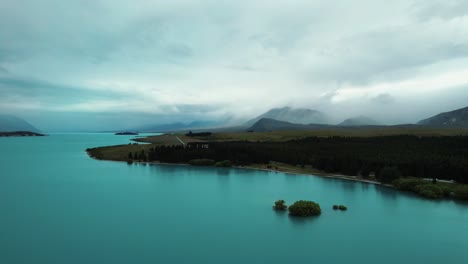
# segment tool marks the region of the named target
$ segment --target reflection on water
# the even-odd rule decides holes
[[[369,186],[373,184],[369,183],[363,182],[364,183],[360,184],[361,188],[361,190],[365,192],[369,191]]]
[[[229,168],[215,168],[215,171],[218,176],[229,176],[229,175],[231,171],[231,169]]]
[[[376,193],[381,196],[382,196],[383,200],[396,200],[398,195],[405,195],[391,188],[383,186],[377,186],[377,188],[375,188]]]
[[[298,177],[304,177],[308,175],[300,175],[296,174],[284,173],[285,177],[284,178],[286,182],[294,182],[296,181]],[[272,173],[279,174],[276,172],[270,172]]]
[[[318,220],[321,216],[303,217],[293,216],[289,214],[288,213],[287,217],[292,226],[297,227],[308,227],[306,226],[314,223],[314,222]]]
[[[362,183],[349,180],[341,180],[339,181],[341,184],[341,188],[342,188],[347,192],[351,194],[357,193],[356,192],[356,188]]]

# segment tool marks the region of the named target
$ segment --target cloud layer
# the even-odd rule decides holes
[[[376,0],[342,1],[132,1],[115,0],[109,1],[3,0],[0,6],[0,111],[27,116],[37,120],[53,120],[55,116],[81,116],[81,128],[100,129],[91,116],[111,117],[123,113],[130,118],[152,116],[156,122],[177,121],[196,119],[247,119],[273,107],[288,105],[318,109],[328,113],[338,120],[361,114],[368,115],[388,123],[413,122],[438,112],[466,106],[468,99],[468,26],[468,4],[465,0],[391,1]],[[112,129],[119,123],[99,122]],[[44,126],[54,129],[54,122],[49,121]]]

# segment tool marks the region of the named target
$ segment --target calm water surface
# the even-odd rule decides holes
[[[449,201],[434,202],[373,185],[309,176],[299,176],[250,170],[203,168],[184,166],[129,165],[117,162],[97,161],[89,158],[84,150],[89,147],[128,143],[131,136],[116,136],[108,134],[53,134],[49,137],[27,138],[0,138],[0,263],[300,263],[468,263],[468,205]],[[301,199],[313,200],[321,204],[323,214],[317,218],[301,219],[291,218],[287,214],[274,212],[271,207],[276,199],[284,199],[289,203]],[[348,205],[349,210],[345,212],[332,211],[331,206],[336,203]]]

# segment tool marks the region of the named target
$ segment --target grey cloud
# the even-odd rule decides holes
[[[73,103],[84,102],[91,99],[102,98],[110,99],[113,98],[120,98],[124,96],[128,96],[128,94],[119,94],[119,93],[102,90],[85,89],[82,87],[77,87],[66,85],[53,83],[45,81],[31,79],[17,78],[9,77],[11,78],[6,78],[0,77],[0,90],[3,95],[0,99],[0,104],[9,98],[16,97],[35,99],[45,103],[49,103],[54,105],[66,103]]]
[[[173,55],[177,57],[188,57],[192,56],[193,51],[187,46],[183,44],[172,44],[167,47],[168,52]]]
[[[0,104],[8,100],[40,102],[39,106],[48,109],[55,105],[69,106],[77,112],[94,111],[100,119],[90,117],[93,113],[81,113],[94,122],[105,123],[103,119],[112,117],[122,102],[132,114],[141,111],[157,109],[168,113],[154,117],[163,122],[173,119],[181,120],[202,118],[249,117],[257,115],[268,107],[284,105],[314,107],[337,116],[382,111],[382,104],[387,108],[407,109],[421,98],[425,106],[438,101],[419,86],[417,96],[406,100],[403,91],[395,92],[391,84],[409,80],[427,79],[454,71],[467,69],[468,53],[467,2],[462,0],[428,0],[415,2],[410,0],[316,1],[271,1],[267,4],[263,1],[138,1],[130,3],[124,0],[80,1],[64,1],[2,0],[0,6]],[[460,104],[451,103],[455,93],[449,86],[440,88],[447,91],[445,108],[452,108]],[[360,93],[378,95],[373,97],[341,93],[349,85]],[[93,108],[101,101],[111,106]],[[44,110],[44,115],[52,117],[53,112]],[[403,111],[393,110],[400,115],[404,115]],[[374,86],[384,88],[370,91]],[[332,100],[341,96],[342,101]],[[80,122],[87,122],[83,116]]]
[[[414,68],[456,58],[463,58],[468,57],[468,39],[464,39],[461,35],[456,39],[445,37],[443,30],[431,32],[432,30],[429,25],[420,26],[414,25],[412,26],[403,26],[388,28],[382,28],[375,31],[364,33],[341,39],[326,49],[322,51],[322,55],[326,59],[325,67],[313,70],[328,78],[335,78],[341,81],[364,84],[376,77],[389,76],[391,80],[392,78],[399,75],[409,75],[404,72],[414,73]],[[419,31],[424,29],[424,33]]]
[[[468,14],[468,2],[465,0],[434,0],[436,1],[419,0],[414,3],[412,10],[412,12],[417,19],[422,20],[429,20],[434,18],[438,18],[448,20],[458,17],[464,16]]]

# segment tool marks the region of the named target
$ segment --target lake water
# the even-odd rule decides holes
[[[124,163],[92,160],[84,151],[89,147],[127,143],[132,136],[116,136],[108,134],[53,134],[47,137],[0,138],[0,263],[253,263],[468,263],[468,205],[451,201],[431,201],[375,185],[317,177],[238,169],[224,169],[161,165],[128,165]],[[285,199],[288,204],[301,199],[313,200],[321,204],[322,215],[314,218],[300,219],[273,211],[271,207],[276,199]],[[345,212],[331,210],[332,204],[345,204],[349,209]]]

